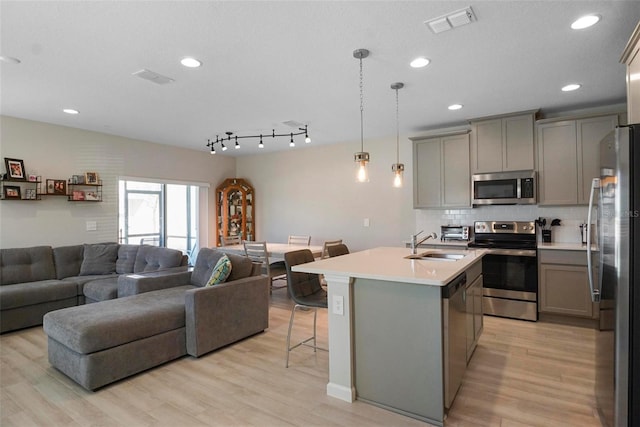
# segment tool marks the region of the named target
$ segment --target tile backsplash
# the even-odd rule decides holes
[[[587,220],[588,207],[584,206],[556,207],[545,207],[534,205],[507,205],[505,206],[486,206],[470,209],[415,210],[416,231],[423,230],[427,233],[434,231],[440,235],[440,225],[448,224],[473,226],[474,222],[486,220],[493,221],[532,221],[540,217],[547,218],[547,227],[553,218],[561,219],[561,226],[552,227],[552,242],[575,243],[581,242],[581,237],[579,225]]]

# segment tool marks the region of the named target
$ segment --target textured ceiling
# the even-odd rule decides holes
[[[351,53],[359,47],[372,51],[364,62],[364,139],[395,138],[395,93],[389,85],[400,80],[406,87],[399,92],[401,133],[408,136],[429,129],[463,123],[465,119],[531,109],[557,110],[625,102],[625,68],[618,60],[640,16],[640,1],[475,1],[353,1],[193,1],[4,1],[0,2],[0,55],[20,58],[21,64],[0,62],[0,114],[206,151],[206,140],[229,131],[242,134],[296,131],[281,123],[290,120],[307,124],[314,145],[360,140],[359,65]],[[441,34],[432,34],[422,22],[467,6],[472,7],[478,21]],[[568,27],[573,20],[586,13],[599,13],[603,20],[592,28],[575,32]],[[143,67],[176,80],[162,87],[131,75]],[[233,156],[259,152],[254,141],[242,141],[242,149],[226,151]],[[424,69],[411,69],[407,62],[422,54],[433,61]],[[187,69],[178,62],[185,56],[194,56],[204,63],[200,69]],[[273,142],[267,138],[265,152],[289,149],[286,139]],[[579,91],[564,94],[559,88],[573,81],[584,85]],[[61,113],[62,107],[79,109],[77,117]],[[449,104],[464,103],[464,109],[453,112],[446,109]]]

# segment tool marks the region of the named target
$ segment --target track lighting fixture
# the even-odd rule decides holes
[[[274,129],[271,134],[247,135],[236,135],[232,132],[224,132],[228,136],[220,138],[217,134],[215,141],[208,139],[206,146],[211,148],[211,152],[215,154],[214,144],[220,144],[222,151],[226,151],[227,147],[224,145],[224,141],[228,141],[235,140],[235,148],[240,149],[239,139],[254,138],[259,138],[258,148],[264,148],[263,137],[271,137],[273,138],[290,136],[289,147],[295,147],[294,136],[304,135],[305,139],[305,143],[310,143],[311,139],[308,133],[308,127],[306,124],[304,128],[300,127],[298,132],[294,132],[282,134],[276,134]]]
[[[364,151],[363,126],[363,104],[364,106],[363,97],[363,71],[362,60],[370,55],[368,49],[358,49],[353,52],[353,58],[359,59],[360,67],[360,121],[361,151],[354,154],[354,160],[357,164],[357,174],[356,176],[357,182],[368,182],[369,180],[367,166],[370,158],[369,153]]]

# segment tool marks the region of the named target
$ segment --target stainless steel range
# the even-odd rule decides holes
[[[474,223],[475,240],[468,247],[485,248],[490,251],[482,259],[483,283],[483,306],[484,314],[534,321],[538,319],[537,300],[538,280],[537,259],[536,228],[534,222],[508,221],[478,221]]]

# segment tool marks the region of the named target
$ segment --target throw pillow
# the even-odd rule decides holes
[[[80,276],[91,275],[97,275],[114,274],[116,271],[116,261],[118,253],[118,245],[114,243],[115,244],[84,244],[83,259],[80,270]]]
[[[232,269],[232,265],[230,259],[225,253],[217,262],[213,269],[211,276],[206,286],[213,286],[225,282],[230,274]]]

